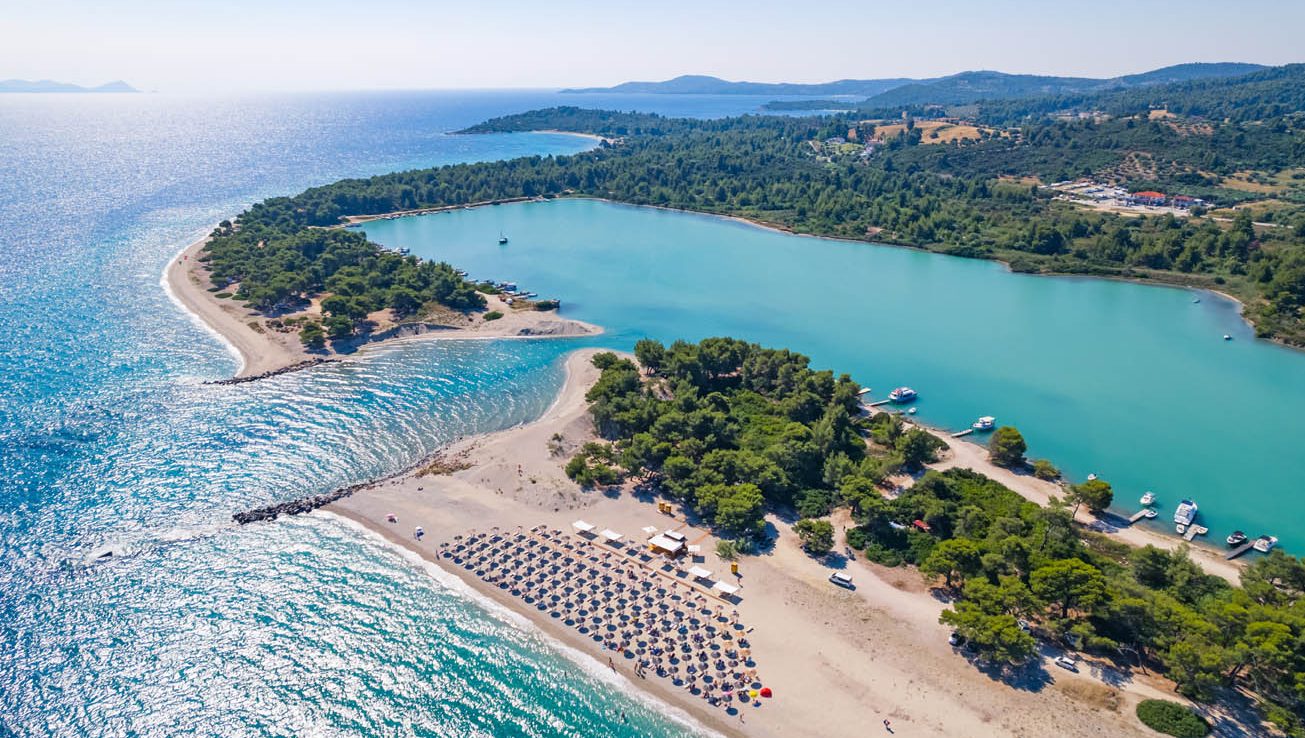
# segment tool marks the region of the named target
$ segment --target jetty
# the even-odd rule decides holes
[[[967,436],[975,432],[973,428],[969,428],[955,433],[950,434],[950,437],[955,438],[959,438]]]
[[[1128,523],[1133,524],[1144,518],[1148,517],[1148,514],[1153,512],[1149,508],[1145,508],[1135,513],[1128,518]]]
[[[1187,530],[1183,537],[1184,541],[1192,541],[1196,536],[1208,533],[1208,528],[1203,526],[1197,526],[1199,525],[1189,525]]]
[[[869,403],[865,403],[865,406],[870,408],[877,407],[889,404],[893,401],[892,400],[886,399],[878,401]]]
[[[1248,541],[1229,552],[1225,557],[1226,560],[1232,560],[1241,556],[1254,548],[1256,540],[1248,540]]]

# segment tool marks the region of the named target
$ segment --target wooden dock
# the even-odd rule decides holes
[[[974,429],[970,428],[951,434],[950,437],[955,438],[960,438],[974,433]]]
[[[1196,536],[1208,533],[1208,528],[1196,525],[1189,525],[1187,531],[1183,536],[1184,541],[1192,541]]]
[[[866,407],[877,407],[882,406],[888,404],[893,401],[886,399],[875,402],[870,403],[866,403]]]
[[[1149,509],[1144,509],[1139,511],[1128,518],[1128,523],[1133,524],[1144,518],[1146,518],[1149,511]]]
[[[1252,550],[1255,544],[1256,540],[1250,540],[1226,554],[1225,559],[1228,560],[1233,560]]]

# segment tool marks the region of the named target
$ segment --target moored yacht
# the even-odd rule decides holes
[[[1278,541],[1277,537],[1266,535],[1261,535],[1252,546],[1255,550],[1266,554],[1275,546]]]
[[[979,418],[972,424],[972,428],[976,431],[987,431],[992,430],[995,426],[995,418],[992,416],[984,416]]]
[[[1188,499],[1184,499],[1180,501],[1174,515],[1174,521],[1176,525],[1177,532],[1181,534],[1185,532],[1188,526],[1192,524],[1198,512],[1198,507],[1195,502]]]
[[[1140,504],[1144,506],[1149,506],[1155,503],[1156,497],[1153,492],[1147,491],[1140,497]]]
[[[897,403],[904,403],[916,399],[917,395],[916,391],[909,387],[903,386],[893,390],[888,394],[888,399]]]

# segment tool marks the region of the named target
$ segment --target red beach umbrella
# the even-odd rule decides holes
[[[773,695],[772,690],[768,687],[763,687],[759,692],[760,696],[767,698],[771,698]]]

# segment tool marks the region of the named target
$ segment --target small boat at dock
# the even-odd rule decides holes
[[[972,428],[976,431],[991,431],[995,426],[995,418],[992,416],[984,416],[979,418],[972,424]]]
[[[912,401],[918,397],[917,392],[911,388],[906,386],[902,386],[891,391],[888,396],[888,399],[896,403],[904,403]]]
[[[497,242],[501,245],[507,244],[509,241],[508,237],[507,237],[501,233]]]
[[[1155,503],[1156,497],[1153,492],[1147,490],[1141,497],[1139,501],[1142,506],[1149,506]]]
[[[1278,541],[1277,537],[1266,535],[1262,535],[1254,542],[1253,549],[1259,552],[1267,554],[1275,546]]]
[[[1246,543],[1248,539],[1247,535],[1243,531],[1237,530],[1225,538],[1227,545],[1235,547]]]

